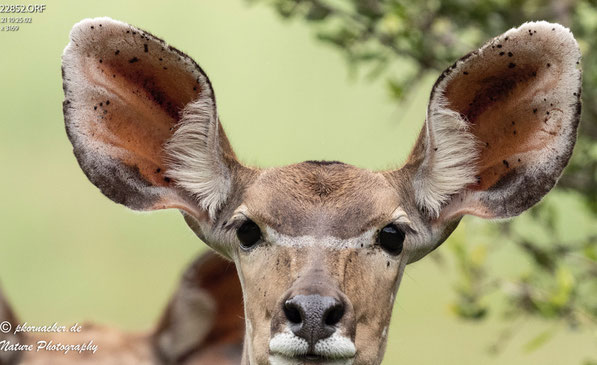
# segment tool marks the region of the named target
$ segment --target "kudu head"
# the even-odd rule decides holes
[[[395,170],[371,171],[337,162],[311,161],[278,168],[259,169],[239,163],[220,124],[214,91],[205,73],[190,57],[143,30],[105,17],[75,24],[63,56],[64,110],[67,132],[80,165],[90,180],[109,198],[134,210],[179,209],[194,232],[211,247],[235,263],[243,289],[245,328],[244,364],[379,364],[383,357],[393,304],[405,266],[425,256],[445,240],[465,213],[491,219],[513,217],[538,202],[555,184],[572,153],[580,114],[580,51],[570,31],[560,25],[541,22],[525,24],[494,39],[449,67],[433,86],[424,127],[404,167]]]

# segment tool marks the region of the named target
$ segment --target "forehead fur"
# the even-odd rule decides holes
[[[390,185],[384,176],[380,173],[373,172],[338,162],[320,162],[309,161],[298,164],[265,170],[247,192],[245,203],[252,219],[267,225],[281,233],[293,236],[305,235],[316,236],[335,236],[343,239],[356,236],[388,219],[399,203],[397,192]]]

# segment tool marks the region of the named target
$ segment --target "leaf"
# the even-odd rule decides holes
[[[392,97],[398,100],[400,100],[403,98],[405,89],[403,85],[397,81],[395,80],[388,80],[387,84],[389,88]]]
[[[571,299],[571,295],[574,289],[575,279],[570,270],[562,265],[557,269],[556,275],[557,289],[555,293],[550,299],[550,304],[560,309],[566,306]]]
[[[331,10],[329,8],[317,3],[313,3],[309,9],[309,10],[305,16],[306,20],[313,21],[320,21],[324,20],[331,14]]]
[[[545,344],[554,336],[555,332],[552,328],[548,330],[544,331],[539,334],[526,343],[523,347],[524,351],[528,353],[535,351],[541,347]]]
[[[487,254],[487,246],[483,245],[478,245],[472,249],[472,251],[470,254],[470,258],[473,265],[477,267],[482,267],[485,262]]]

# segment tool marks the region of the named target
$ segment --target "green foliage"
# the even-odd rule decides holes
[[[351,70],[364,72],[368,77],[384,79],[393,98],[400,103],[409,97],[414,85],[428,75],[437,74],[461,56],[478,47],[486,40],[526,21],[545,20],[561,23],[571,28],[580,45],[583,56],[583,114],[577,146],[570,164],[555,190],[581,199],[580,215],[597,229],[597,93],[597,0],[493,0],[479,1],[457,0],[423,0],[415,2],[404,0],[248,0],[271,4],[284,18],[304,18],[315,28],[318,39],[329,44],[343,54]],[[492,308],[485,298],[496,291],[506,303],[508,317],[531,316],[550,321],[563,321],[573,328],[580,326],[595,326],[597,317],[597,231],[581,232],[572,240],[561,234],[557,227],[567,213],[556,203],[541,203],[525,216],[529,225],[535,226],[540,234],[533,237],[522,235],[512,222],[501,223],[501,240],[512,242],[529,264],[528,270],[505,278],[491,270],[491,252],[476,244],[473,236],[452,243],[451,255],[458,271],[458,281],[455,286],[457,298],[452,310],[460,317],[472,320],[484,319]],[[539,334],[527,343],[526,350],[531,351],[548,342],[554,331],[549,330]]]
[[[544,331],[540,333],[525,344],[524,347],[525,351],[530,352],[535,351],[546,343],[552,338],[555,333],[554,329],[550,329]]]
[[[484,287],[486,278],[485,265],[486,265],[487,245],[478,244],[472,247],[467,246],[467,242],[460,240],[456,240],[451,246],[460,280],[456,283],[455,288],[457,295],[457,302],[453,305],[452,309],[459,317],[474,320],[482,319],[487,315],[488,311],[487,304],[483,302],[486,291]]]

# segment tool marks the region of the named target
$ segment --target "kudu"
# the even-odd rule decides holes
[[[284,167],[263,169],[242,165],[234,154],[219,119],[214,90],[205,73],[190,57],[143,30],[108,18],[86,19],[75,25],[63,55],[64,111],[67,133],[84,174],[109,198],[134,210],[179,209],[196,236],[236,265],[244,297],[245,338],[241,364],[380,364],[385,350],[387,331],[395,296],[406,265],[418,260],[439,246],[451,233],[465,214],[492,219],[516,216],[536,203],[553,187],[572,154],[580,115],[581,72],[579,47],[568,28],[545,22],[527,23],[496,38],[457,61],[440,75],[431,92],[425,124],[405,165],[394,170],[371,171],[339,162],[309,161]]]
[[[76,364],[91,365],[107,364],[130,365],[237,365],[241,359],[244,330],[241,287],[233,265],[214,252],[207,252],[195,260],[185,272],[180,283],[159,323],[153,331],[142,333],[126,333],[114,328],[87,323],[83,324],[80,332],[66,332],[56,333],[14,332],[20,322],[0,290],[0,322],[7,321],[13,326],[9,333],[0,332],[0,365],[72,365]],[[55,345],[93,344],[98,346],[95,352],[83,351],[47,350],[50,341]],[[22,345],[32,345],[32,350],[22,350]],[[43,349],[40,342],[45,342]]]

